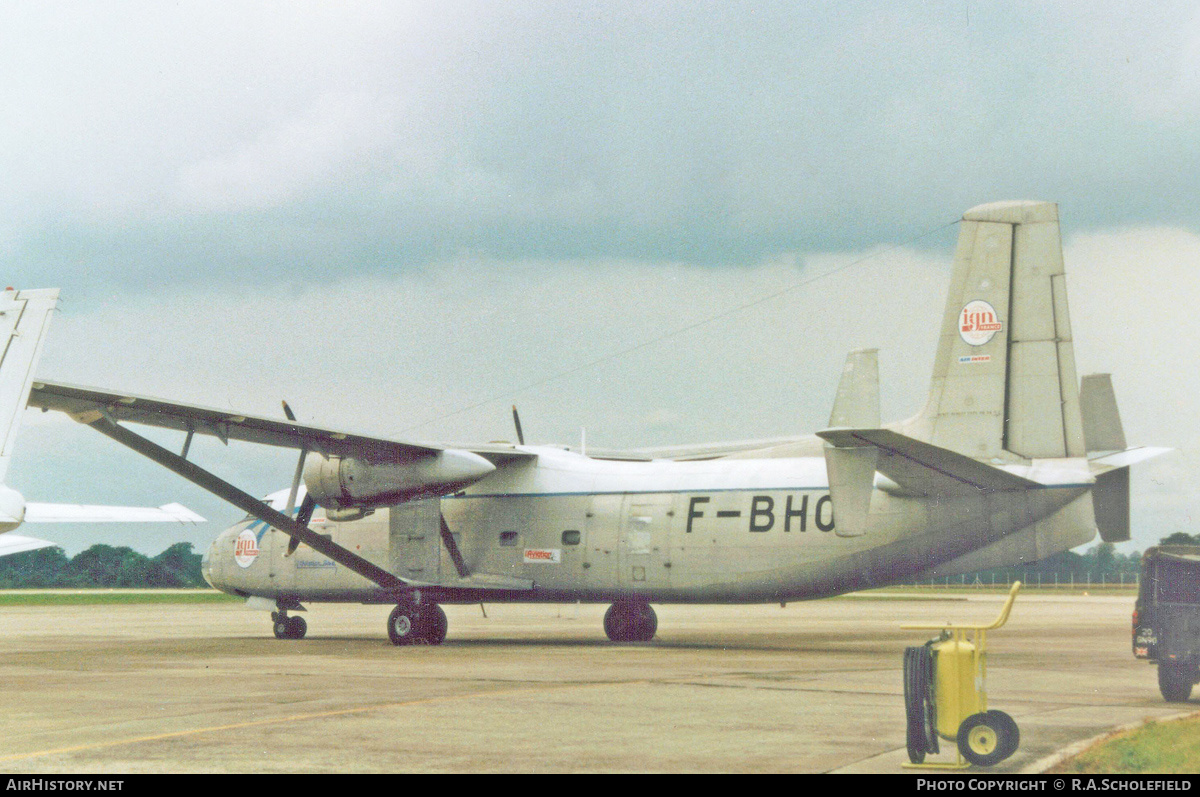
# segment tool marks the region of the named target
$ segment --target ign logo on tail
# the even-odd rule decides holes
[[[994,307],[984,300],[975,300],[970,302],[962,309],[960,317],[960,335],[965,342],[972,346],[981,346],[991,341],[995,334],[1003,329],[1003,323],[999,321]]]

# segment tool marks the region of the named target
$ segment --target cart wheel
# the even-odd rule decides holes
[[[914,646],[905,648],[904,665],[904,687],[907,724],[906,729],[907,750],[911,763],[923,763],[926,753],[939,753],[936,732],[936,713],[931,701],[932,671],[932,655],[928,646]]]
[[[1000,761],[1005,760],[1015,753],[1019,747],[1020,737],[1019,729],[1014,719],[1005,712],[997,710],[988,710],[984,714],[989,723],[994,727],[1001,729],[1001,735],[1008,742],[1004,749]]]
[[[979,766],[992,766],[1003,760],[1015,750],[1017,741],[1012,737],[1017,725],[1004,712],[987,712],[971,715],[961,723],[957,736],[957,743],[960,754],[970,763]],[[1002,715],[1006,721],[996,719]]]

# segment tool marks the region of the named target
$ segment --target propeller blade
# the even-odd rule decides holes
[[[316,506],[316,502],[312,497],[306,494],[302,502],[296,518],[297,522],[307,527]],[[299,539],[293,536],[289,542],[286,554],[288,556],[293,555],[299,544]]]
[[[513,420],[515,425],[517,438],[519,444],[524,445],[525,442],[517,408],[514,404],[512,407]]]
[[[287,402],[285,400],[280,403],[282,403],[283,410],[287,419],[294,422],[297,419]]]

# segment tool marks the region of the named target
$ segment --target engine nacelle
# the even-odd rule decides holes
[[[495,466],[483,457],[465,450],[446,449],[400,463],[374,463],[353,457],[332,456],[310,453],[306,459],[303,476],[308,493],[321,506],[335,510],[375,507],[452,493],[477,481],[495,470]]]

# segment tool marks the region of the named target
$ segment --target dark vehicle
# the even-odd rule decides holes
[[[1142,555],[1139,593],[1132,619],[1132,646],[1135,657],[1157,663],[1160,690],[1165,700],[1172,702],[1183,702],[1189,698],[1193,686],[1200,681],[1200,546],[1181,545],[1152,547]]]

